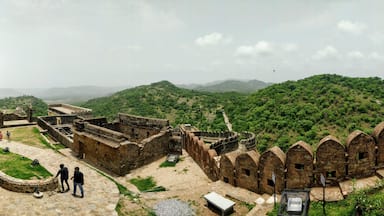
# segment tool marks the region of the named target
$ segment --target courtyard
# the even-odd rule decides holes
[[[54,151],[48,148],[42,148],[4,139],[0,143],[0,148],[9,147],[10,151],[27,157],[31,159],[38,159],[43,166],[55,176],[61,163],[65,164],[69,169],[71,177],[75,166],[79,166],[85,177],[85,197],[82,199],[71,196],[71,192],[61,193],[57,191],[44,192],[44,198],[38,199],[27,193],[17,193],[0,188],[0,207],[2,211],[0,215],[147,215],[152,212],[152,208],[159,202],[168,199],[177,199],[189,204],[197,215],[218,215],[207,207],[203,196],[209,192],[214,191],[236,202],[233,215],[246,215],[251,207],[255,205],[254,201],[261,196],[244,189],[236,188],[220,181],[212,182],[188,154],[184,151],[178,163],[173,167],[159,167],[165,161],[166,157],[160,159],[152,163],[135,170],[124,176],[116,176],[110,173],[97,170],[73,155],[71,150],[67,148]],[[141,192],[128,180],[138,177],[152,177],[157,186],[162,186],[167,190],[160,192]],[[111,179],[122,185],[134,193],[136,198],[131,198],[120,194],[117,186]],[[254,210],[258,209],[258,216],[272,209],[273,203],[257,205]],[[267,200],[269,196],[262,197]],[[2,129],[3,134],[6,129]],[[72,192],[73,187],[70,183]]]

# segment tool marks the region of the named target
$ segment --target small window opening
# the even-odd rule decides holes
[[[295,164],[295,168],[299,170],[304,170],[304,164]]]
[[[326,173],[327,177],[336,177],[336,171],[329,171]]]
[[[270,186],[274,186],[274,181],[273,183],[272,179],[268,179],[267,182],[268,185]]]
[[[223,181],[226,183],[230,182],[228,181],[230,180],[226,177],[223,177]]]
[[[368,158],[368,152],[359,152],[358,155],[358,160],[362,160],[363,159]]]
[[[243,169],[243,173],[248,176],[250,176],[250,170],[248,169]]]

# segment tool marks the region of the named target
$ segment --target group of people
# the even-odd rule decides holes
[[[74,189],[72,195],[75,196],[76,196],[76,190],[78,186],[80,189],[81,196],[79,197],[83,198],[84,196],[84,192],[83,188],[84,182],[84,176],[82,172],[81,173],[79,167],[75,167],[74,174],[71,178],[71,181],[73,178],[73,183]],[[62,192],[66,192],[70,190],[70,188],[68,182],[69,175],[68,172],[68,168],[63,165],[65,164],[60,164],[60,168],[56,176],[57,177],[60,175],[61,184],[62,188]],[[64,181],[67,186],[67,190],[64,190]]]

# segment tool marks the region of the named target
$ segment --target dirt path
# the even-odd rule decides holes
[[[140,201],[150,208],[152,208],[159,202],[166,199],[176,198],[190,204],[190,205],[195,211],[197,215],[212,216],[216,216],[217,214],[207,207],[203,196],[209,192],[214,191],[236,202],[234,209],[236,211],[231,215],[235,216],[246,215],[249,211],[245,203],[254,204],[254,201],[261,196],[257,194],[244,189],[232,186],[221,181],[212,182],[201,169],[185,151],[183,151],[182,160],[173,167],[168,167],[162,168],[158,166],[165,161],[165,157],[148,165],[142,167],[123,177],[115,178],[121,183],[131,190],[140,194]],[[129,179],[138,177],[139,176],[143,178],[150,176],[152,176],[156,182],[156,185],[165,187],[168,191],[160,192],[140,193],[135,187],[129,183]],[[131,202],[127,201],[125,204],[131,214],[131,215],[135,215],[131,212],[138,212],[141,207]],[[259,207],[259,209],[266,209],[269,211],[273,206],[269,204],[266,204]]]

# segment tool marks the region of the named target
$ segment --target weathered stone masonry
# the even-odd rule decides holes
[[[254,150],[243,152],[234,151],[232,152],[219,154],[213,149],[207,150],[209,145],[204,142],[204,138],[196,136],[196,134],[203,134],[184,130],[183,141],[186,150],[207,175],[214,181],[219,179],[228,183],[257,192],[273,194],[272,172],[274,172],[276,179],[276,191],[280,192],[285,188],[293,189],[320,186],[320,175],[323,174],[326,178],[327,186],[336,185],[341,181],[349,179],[366,177],[374,175],[376,169],[384,167],[384,121],[376,126],[371,137],[361,131],[355,131],[348,136],[345,146],[333,136],[327,136],[322,139],[317,146],[316,154],[313,153],[312,147],[302,141],[297,142],[289,148],[286,154],[277,147],[273,147],[260,155]]]
[[[75,121],[74,140],[72,150],[77,153],[80,157],[94,165],[101,167],[120,175],[125,175],[131,170],[152,162],[168,154],[170,150],[169,147],[169,141],[171,140],[172,132],[169,128],[167,120],[138,117],[124,114],[120,114],[117,122],[107,123],[101,119],[98,121],[87,120]]]

